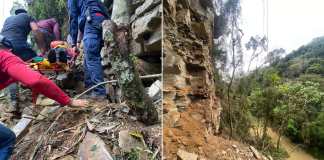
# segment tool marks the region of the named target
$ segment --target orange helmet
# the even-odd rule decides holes
[[[51,49],[58,47],[56,46],[65,47],[64,42],[62,41],[55,41],[51,42],[51,43],[50,47],[51,45]]]

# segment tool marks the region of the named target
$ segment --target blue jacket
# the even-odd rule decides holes
[[[85,15],[85,13],[86,9],[90,8],[91,9],[91,13],[100,13],[104,15],[106,19],[110,19],[110,16],[107,11],[101,0],[68,0],[68,4],[70,16],[70,20],[69,25],[70,32],[72,39],[72,43],[76,45],[78,33],[78,28],[83,33],[84,28],[86,20]]]

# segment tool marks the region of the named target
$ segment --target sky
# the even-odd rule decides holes
[[[2,29],[3,25],[4,22],[6,18],[10,16],[10,9],[11,9],[13,5],[13,1],[15,0],[0,0],[0,29]]]
[[[323,17],[324,13],[324,0],[310,0],[306,1],[298,0],[269,0],[268,5],[268,25],[269,47],[269,51],[279,48],[285,49],[287,54],[294,50],[297,50],[301,46],[308,43],[314,38],[324,36],[324,21]],[[242,41],[243,45],[248,42],[251,36],[255,36],[258,35],[262,37],[267,31],[266,6],[265,7],[264,32],[263,29],[263,1],[266,4],[268,0],[242,0],[242,22],[241,26],[244,33]],[[247,70],[250,59],[252,53],[248,51],[245,51],[244,62],[244,70]],[[255,60],[251,66],[255,67],[257,60]],[[261,58],[259,58],[259,63],[261,63]],[[263,53],[263,57],[267,54]]]

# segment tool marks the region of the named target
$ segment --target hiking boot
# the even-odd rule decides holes
[[[100,95],[92,93],[91,94],[86,96],[86,99],[95,99],[99,101],[107,100],[107,99],[106,95]]]
[[[59,57],[58,56],[59,62],[66,63],[67,61],[67,55],[68,53],[65,48],[59,47],[61,48],[57,48],[56,52],[58,52],[58,55]]]
[[[5,112],[9,113],[13,113],[18,111],[19,107],[19,105],[18,101],[12,101],[8,108],[4,110],[6,111]]]
[[[54,49],[52,49],[48,51],[48,56],[47,54],[48,60],[50,63],[55,63],[56,61],[56,53]]]

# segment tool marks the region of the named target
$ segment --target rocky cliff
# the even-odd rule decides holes
[[[161,0],[133,0],[132,6],[131,29],[132,38],[131,43],[131,53],[138,58],[138,62],[136,66],[140,76],[150,75],[154,74],[158,74],[162,72],[161,66],[162,60],[161,56],[162,38],[162,4]],[[112,67],[111,62],[108,56],[107,50],[104,46],[101,51],[101,63],[103,68],[103,72],[105,81],[116,79],[114,71]],[[121,90],[116,83],[110,85],[106,85],[106,91],[109,96],[111,102],[119,102],[123,100]],[[153,78],[149,79],[142,79],[143,84],[149,92],[149,87],[160,86],[161,81],[159,81],[154,84],[152,83],[159,78]],[[101,0],[110,14],[110,16],[113,8],[113,0]],[[84,53],[83,49],[83,45],[81,43],[80,50],[80,54],[78,58],[81,68],[83,65],[83,57]],[[162,97],[161,93],[152,93],[151,97],[156,97],[152,99],[155,101]]]
[[[139,58],[137,65],[138,73],[142,76],[154,74],[158,74],[162,72],[161,65],[162,28],[161,30],[162,22],[162,7],[161,0],[133,0],[132,5],[131,30],[133,39],[131,41],[131,53],[135,56]],[[114,72],[109,59],[106,48],[103,48],[101,52],[101,61],[104,71],[104,79],[109,80],[115,79]],[[121,90],[117,86],[113,85],[114,86],[106,86],[106,88],[109,88],[107,92],[108,92],[111,99],[115,99],[118,103]],[[108,11],[112,11],[113,1],[111,0],[103,0],[104,5],[105,4]],[[153,83],[152,79],[141,79],[145,87],[150,87]]]
[[[206,142],[207,137],[212,136],[218,132],[221,108],[219,99],[215,95],[213,78],[214,74],[211,58],[211,49],[213,39],[217,39],[219,36],[218,18],[213,7],[212,0],[164,0],[163,4],[163,96],[163,142],[164,148],[163,152],[164,158],[171,159],[175,159],[179,149],[202,156],[200,157],[209,157],[202,151]]]

